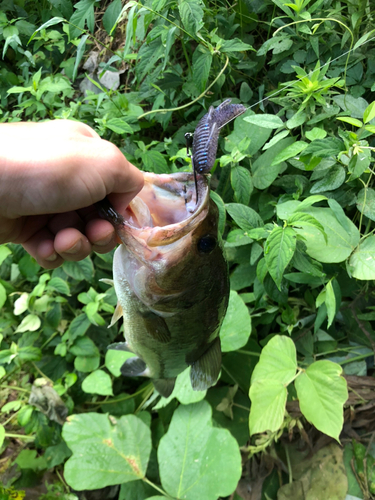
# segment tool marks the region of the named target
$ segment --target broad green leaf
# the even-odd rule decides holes
[[[206,400],[195,404],[178,407],[174,413],[168,431],[161,439],[158,450],[158,458],[160,475],[162,486],[169,495],[187,500],[216,500],[219,496],[224,497],[229,495],[234,491],[241,476],[241,458],[237,442],[228,430],[212,427],[212,409]]]
[[[201,391],[197,391],[193,390],[190,377],[191,367],[188,367],[181,373],[177,376],[175,386],[171,395],[167,398],[161,397],[160,401],[153,408],[157,410],[163,408],[168,405],[170,401],[175,398],[182,404],[186,405],[198,402],[204,399],[208,390]]]
[[[251,384],[261,381],[267,381],[272,380],[277,381],[283,385],[288,385],[295,377],[297,366],[296,351],[294,343],[289,337],[279,335],[275,335],[266,345],[261,352],[260,358],[253,372],[251,379]]]
[[[233,151],[234,148],[238,148],[238,145],[245,139],[250,139],[250,143],[246,150],[241,152],[244,154],[253,155],[257,153],[268,139],[272,132],[272,129],[268,129],[246,122],[244,118],[254,115],[254,111],[248,110],[246,112],[234,120],[234,131],[225,138],[225,150],[229,152]]]
[[[256,270],[254,266],[250,266],[248,262],[237,266],[231,274],[230,277],[230,288],[233,290],[242,290],[242,289],[250,286],[254,283],[256,276]]]
[[[212,54],[205,48],[201,45],[198,46],[194,53],[193,58],[193,75],[194,81],[199,90],[202,91],[205,89],[209,75],[212,62]]]
[[[246,345],[251,332],[251,318],[247,307],[236,291],[231,290],[227,312],[220,330],[221,348],[222,352],[234,351]]]
[[[93,277],[94,273],[94,269],[92,261],[90,257],[86,257],[85,259],[78,262],[69,261],[65,261],[62,267],[65,273],[78,281],[84,281],[82,280],[90,281]]]
[[[351,256],[349,262],[349,266],[353,277],[362,280],[371,280],[375,279],[375,236],[373,235],[362,241]]]
[[[305,112],[301,111],[296,113],[295,113],[292,118],[288,119],[286,123],[287,128],[291,130],[300,126],[307,120],[307,115]]]
[[[168,170],[168,166],[166,160],[162,154],[158,151],[154,150],[148,150],[142,155],[142,159],[145,170],[156,173],[166,173]]]
[[[347,111],[350,116],[356,118],[362,119],[364,113],[368,106],[368,104],[366,100],[360,97],[354,97],[348,93],[345,94],[333,96],[333,100],[345,111]]]
[[[117,420],[108,418],[110,416],[94,413],[69,416],[63,427],[62,436],[73,453],[64,466],[64,476],[68,484],[76,490],[93,489],[103,488],[110,485],[115,485],[142,478],[145,476],[151,450],[151,435],[149,427],[135,415],[126,415]]]
[[[328,321],[327,328],[328,328],[332,325],[336,312],[336,300],[335,295],[332,284],[332,280],[331,280],[327,283],[325,292],[326,290],[325,302],[327,310]]]
[[[296,245],[296,233],[292,228],[288,227],[283,228],[279,227],[275,227],[267,239],[265,245],[265,251],[264,253],[267,266],[269,272],[279,289],[280,289],[283,274],[295,251]]]
[[[266,128],[272,129],[276,129],[280,127],[284,126],[284,124],[282,120],[278,116],[269,114],[265,114],[261,115],[253,115],[245,117],[244,120],[245,121],[254,125],[255,125]]]
[[[341,226],[348,232],[350,232],[350,229],[349,220],[340,204],[334,199],[332,198],[327,200],[329,206],[333,212]]]
[[[251,168],[252,169],[254,186],[258,189],[265,189],[270,186],[277,177],[280,171],[286,164],[281,162],[272,166],[271,164],[274,158],[283,150],[294,143],[294,138],[290,137],[283,140],[281,140],[271,147],[264,153],[256,159]]]
[[[133,134],[133,130],[132,128],[124,119],[120,118],[111,118],[111,119],[105,122],[105,127],[109,129],[118,134]]]
[[[314,183],[309,192],[313,194],[328,191],[332,191],[336,189],[341,186],[344,182],[346,177],[346,173],[344,168],[339,165],[334,165],[326,174],[323,178]]]
[[[28,314],[21,322],[17,328],[15,332],[20,332],[35,331],[39,329],[41,324],[41,320],[40,319],[37,315],[33,314]]]
[[[317,139],[322,139],[326,137],[327,133],[324,129],[316,127],[315,126],[312,130],[308,131],[305,132],[306,137],[311,141],[313,141]]]
[[[225,246],[226,248],[231,247],[235,247],[240,246],[247,245],[253,242],[253,239],[250,238],[247,233],[241,229],[232,229],[228,234],[225,242]]]
[[[83,380],[82,385],[82,390],[87,393],[91,394],[108,395],[113,395],[112,386],[112,382],[110,376],[104,371],[99,369],[92,372]]]
[[[277,134],[268,142],[264,145],[262,149],[265,150],[269,149],[270,148],[275,145],[284,138],[289,135],[289,130],[283,130],[283,131]]]
[[[321,208],[309,207],[303,211],[311,215],[322,225],[327,236],[327,244],[320,230],[310,226],[305,227],[301,229],[297,228],[294,230],[305,239],[304,242],[307,247],[307,253],[313,258],[321,262],[328,263],[334,263],[341,262],[348,258],[358,244],[360,236],[357,228],[348,218],[349,231],[343,228],[330,208]],[[300,211],[300,206],[297,210]]]
[[[108,370],[116,377],[120,377],[121,373],[120,369],[122,365],[126,362],[126,360],[137,355],[130,352],[112,349],[108,349],[105,355],[105,365]]]
[[[102,19],[103,25],[107,33],[110,35],[112,30],[114,27],[117,21],[122,9],[122,5],[121,0],[114,0],[107,6],[104,15]]]
[[[71,322],[67,331],[65,335],[70,341],[74,341],[77,337],[79,337],[83,336],[86,332],[90,325],[90,322],[86,315],[86,314],[83,313],[78,316],[74,318],[72,322]]]
[[[287,397],[287,391],[286,387],[281,381],[272,380],[258,380],[251,385],[249,393],[251,401],[251,406],[249,420],[250,435],[267,431],[275,432],[280,428],[284,420],[285,408]]]
[[[240,166],[236,166],[231,169],[231,183],[234,193],[235,201],[244,205],[248,205],[250,198],[251,193],[253,190],[253,185],[251,176],[249,170]]]
[[[354,155],[351,159],[349,163],[349,170],[351,173],[349,180],[350,181],[354,180],[360,177],[369,167],[372,160],[371,157],[371,152],[368,148],[363,150]]]
[[[343,406],[348,397],[347,385],[345,379],[340,376],[342,372],[342,368],[337,364],[327,360],[323,360],[312,363],[304,372],[299,375],[295,381],[295,385],[299,401],[301,411],[308,421],[309,421],[320,431],[338,440],[343,424]]]
[[[157,38],[149,43],[145,42],[142,46],[138,53],[137,61],[136,66],[136,72],[139,79],[142,80],[145,76],[151,72],[159,58],[164,56],[165,49],[161,40],[161,37],[157,37]]]
[[[88,28],[91,33],[94,31],[94,25],[95,21],[94,14],[94,4],[97,3],[97,0],[81,0],[74,5],[75,11],[70,19],[70,32],[72,39],[78,36],[84,31],[86,23]]]
[[[375,118],[375,101],[370,104],[369,105],[364,112],[363,116],[363,120],[365,124],[369,122],[373,119]]]
[[[10,249],[4,244],[5,245],[0,245],[0,266],[7,257],[12,253]]]
[[[13,313],[17,316],[20,315],[28,309],[29,294],[25,292],[24,291],[14,303],[14,309]]]
[[[327,197],[323,195],[313,195],[308,197],[304,200],[298,205],[298,211],[304,210],[305,209],[311,206],[315,203],[322,201],[327,200]]]
[[[58,277],[54,277],[48,282],[47,289],[51,289],[56,291],[59,293],[64,294],[69,296],[70,294],[70,289],[68,283],[62,279]]]
[[[3,307],[5,303],[7,298],[7,294],[5,289],[3,285],[0,282],[0,310]]]
[[[332,156],[336,156],[342,151],[346,150],[344,143],[339,139],[335,137],[327,137],[323,139],[319,139],[312,141],[304,151],[304,155],[309,155],[316,156],[322,158],[327,158]]]
[[[88,337],[79,337],[69,349],[72,354],[76,356],[86,356],[93,357],[99,354],[99,351],[94,342]]]
[[[345,117],[337,117],[338,120],[345,122],[357,127],[362,127],[363,125],[363,123],[359,120],[355,118]]]
[[[287,160],[296,156],[301,153],[304,149],[306,149],[308,145],[306,142],[302,141],[297,141],[287,147],[278,154],[276,156],[273,160],[271,164],[271,167]]]
[[[242,204],[230,203],[225,205],[226,209],[229,214],[234,220],[239,227],[245,231],[247,231],[254,228],[263,226],[263,221],[255,210]]]
[[[357,200],[357,206],[358,210],[368,217],[370,219],[375,221],[375,191],[370,188],[364,188],[358,193]]]
[[[220,49],[223,52],[240,52],[248,50],[254,50],[252,46],[244,42],[237,38],[233,38],[235,39],[228,40],[224,40]]]
[[[182,22],[186,30],[190,35],[194,37],[199,30],[203,27],[203,3],[199,0],[178,0],[178,6]]]
[[[313,217],[309,214],[302,212],[293,212],[291,216],[287,219],[288,225],[295,227],[302,227],[311,226],[316,228],[321,231],[326,241],[327,239],[323,226]]]

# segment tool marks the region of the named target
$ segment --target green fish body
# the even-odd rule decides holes
[[[172,392],[176,376],[191,365],[191,386],[196,390],[205,390],[216,382],[221,368],[221,356],[219,332],[227,308],[229,293],[228,267],[224,255],[218,228],[218,209],[210,197],[207,176],[197,175],[197,193],[193,173],[160,174],[145,173],[145,187],[128,207],[125,216],[106,211],[106,218],[111,221],[122,243],[115,252],[113,266],[114,284],[119,303],[113,320],[123,316],[126,343],[109,347],[128,350],[137,355],[125,361],[121,369],[124,376],[146,376],[151,377],[157,390],[165,397]]]

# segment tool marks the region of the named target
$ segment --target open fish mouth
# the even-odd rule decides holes
[[[144,177],[145,183],[143,189],[131,202],[123,215],[123,219],[116,226],[117,234],[130,251],[139,255],[141,248],[144,255],[142,259],[153,260],[158,252],[153,251],[153,248],[166,246],[178,241],[198,227],[201,222],[207,215],[210,200],[209,187],[207,176],[197,174],[197,193],[193,173],[187,172],[168,174],[157,174],[145,172]],[[198,193],[198,204],[196,201]]]

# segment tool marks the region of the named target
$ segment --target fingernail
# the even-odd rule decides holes
[[[100,246],[104,246],[109,244],[113,239],[113,234],[111,233],[106,237],[94,243],[95,245]]]
[[[64,252],[70,254],[74,254],[78,253],[82,246],[82,244],[81,240],[78,240],[76,244],[75,244],[69,249]]]
[[[45,258],[46,261],[52,262],[56,260],[58,256],[56,255],[58,254],[54,253],[52,254],[48,257]]]

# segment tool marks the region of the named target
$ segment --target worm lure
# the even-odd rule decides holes
[[[192,144],[192,161],[194,173],[205,174],[209,173],[213,166],[216,158],[218,143],[220,129],[232,120],[246,111],[246,108],[241,104],[230,104],[232,99],[227,99],[220,104],[216,109],[211,106],[207,114],[205,114],[199,122],[195,130],[192,142],[191,139],[191,134],[186,134],[187,141],[189,141],[188,146]]]

